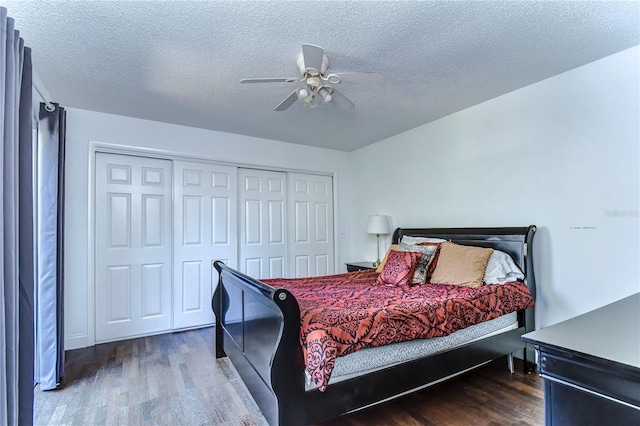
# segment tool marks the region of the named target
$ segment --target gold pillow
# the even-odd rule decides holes
[[[450,242],[445,242],[441,245],[437,264],[430,281],[432,284],[444,284],[477,287],[483,284],[483,280],[487,265],[493,249],[471,246],[460,245]]]
[[[380,264],[376,269],[376,273],[381,273],[387,261],[390,251],[393,250],[398,251],[399,245],[397,244],[392,244],[387,251],[385,255]]]

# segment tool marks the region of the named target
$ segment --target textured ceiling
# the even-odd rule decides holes
[[[334,149],[351,151],[557,74],[639,44],[639,2],[542,1],[472,2],[274,1],[1,1],[33,52],[34,69],[53,99],[65,106]],[[284,112],[272,111],[295,87],[293,83],[239,84],[241,77],[298,77],[295,61],[303,42],[324,46],[330,60],[329,71],[383,71],[388,78],[381,87],[342,83],[338,89],[357,106],[346,113],[329,104],[310,109],[298,102]]]

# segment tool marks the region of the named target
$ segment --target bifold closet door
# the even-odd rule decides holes
[[[172,184],[171,161],[124,155],[96,153],[95,232],[95,329],[97,342],[155,333],[170,329],[172,325],[171,287],[172,253],[171,223],[172,219]]]
[[[333,216],[333,191],[332,178],[328,176],[293,173],[288,173],[290,256],[290,276],[295,278],[327,275],[334,274],[334,239]]]
[[[213,323],[215,318],[211,309],[211,298],[218,281],[218,274],[212,266],[212,261],[220,260],[232,267],[237,268],[237,168],[233,167],[201,163],[174,161],[175,202],[174,223],[174,328],[194,327]]]
[[[256,279],[277,278],[288,276],[286,217],[286,187],[287,173],[249,169],[239,169],[240,201],[240,271]]]

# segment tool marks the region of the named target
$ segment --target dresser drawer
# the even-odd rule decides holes
[[[638,408],[638,414],[640,417],[640,374],[636,369],[619,364],[596,359],[592,357],[587,358],[579,355],[560,351],[555,351],[550,348],[539,348],[539,369],[541,377],[551,380],[588,392],[626,404],[633,406]]]

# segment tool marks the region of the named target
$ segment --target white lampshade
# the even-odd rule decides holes
[[[389,224],[387,216],[381,215],[369,215],[366,228],[366,232],[370,234],[380,234],[384,235],[390,233]]]

